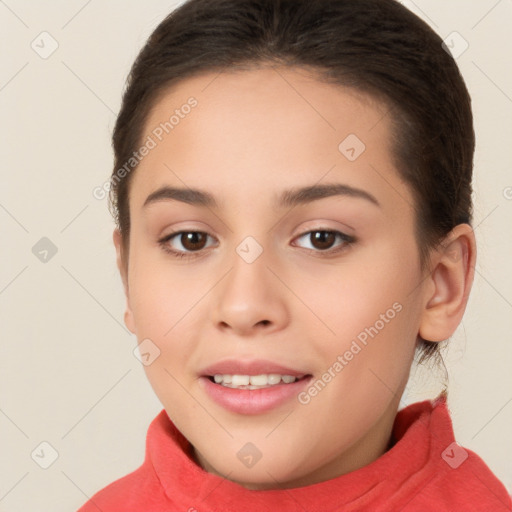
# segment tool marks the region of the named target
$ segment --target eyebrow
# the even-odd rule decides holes
[[[379,207],[381,206],[377,199],[371,194],[361,189],[343,184],[334,183],[332,184],[313,185],[284,191],[278,198],[276,202],[276,206],[281,208],[299,205],[334,196],[345,196],[364,199]],[[198,189],[163,186],[150,194],[146,199],[143,205],[144,208],[153,203],[172,200],[186,203],[192,205],[218,209],[219,206],[214,196],[207,192]]]

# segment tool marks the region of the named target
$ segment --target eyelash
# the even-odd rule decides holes
[[[310,230],[299,235],[294,239],[299,239],[308,235],[319,232],[333,234],[341,240],[343,244],[333,249],[320,250],[316,249],[305,249],[317,253],[321,257],[326,257],[333,256],[345,250],[356,242],[356,238],[336,230],[319,228],[319,229]],[[178,236],[183,234],[198,233],[210,236],[207,232],[190,230],[192,231],[177,231],[169,234],[157,241],[165,252],[178,259],[188,259],[198,257],[203,250],[185,252],[173,250],[169,247],[168,242]]]

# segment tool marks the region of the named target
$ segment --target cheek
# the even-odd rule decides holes
[[[130,281],[130,304],[134,320],[138,342],[148,339],[156,345],[159,354],[152,364],[144,367],[146,373],[153,386],[162,386],[166,389],[173,388],[175,383],[168,373],[177,376],[184,373],[194,351],[200,324],[204,322],[204,298],[209,288],[205,279],[201,280],[179,267],[172,268],[164,262],[144,260],[142,250],[139,255],[133,258],[133,270]]]
[[[351,339],[356,337],[372,326],[376,324],[378,331],[389,330],[390,325],[396,326],[402,322],[400,317],[407,316],[406,310],[410,310],[412,305],[411,300],[415,296],[411,292],[419,282],[419,275],[413,265],[407,264],[397,265],[392,261],[387,265],[380,260],[367,262],[361,261],[356,264],[341,268],[316,288],[310,296],[318,311],[322,312],[322,317],[333,332],[332,338]],[[397,310],[402,310],[398,315]]]
[[[158,338],[170,337],[173,332],[183,318],[189,314],[195,304],[206,292],[205,282],[184,267],[170,264],[154,249],[145,251],[141,249],[134,252],[131,262],[132,266],[130,270],[130,305],[133,312],[137,327],[138,335],[148,337],[152,335]]]
[[[337,379],[340,384],[344,380],[367,387],[373,384],[382,387],[386,384],[395,390],[409,371],[415,347],[420,318],[420,310],[417,290],[421,275],[415,257],[414,247],[409,251],[396,252],[390,245],[385,251],[376,252],[366,261],[362,258],[348,268],[335,275],[314,293],[318,310],[323,312],[322,318],[331,331],[317,341],[316,351],[322,353],[323,364],[328,368],[341,358],[343,379]],[[378,382],[380,377],[385,384]]]

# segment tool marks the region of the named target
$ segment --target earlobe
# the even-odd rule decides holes
[[[476,244],[473,229],[467,224],[460,224],[454,228],[439,246],[433,254],[430,274],[424,288],[426,292],[425,303],[421,319],[419,334],[425,340],[436,342],[448,339],[455,331],[462,319],[467,303],[474,276],[474,271],[476,259]]]
[[[116,251],[116,263],[121,276],[126,300],[126,308],[124,316],[124,320],[125,324],[130,331],[135,334],[135,327],[133,315],[130,304],[128,280],[128,270],[123,252],[122,236],[118,228],[116,228],[113,233],[113,240]]]

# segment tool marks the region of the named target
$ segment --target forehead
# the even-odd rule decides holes
[[[158,185],[170,183],[209,189],[221,197],[227,193],[232,197],[238,192],[253,193],[317,182],[328,174],[329,181],[340,180],[348,185],[372,187],[383,184],[382,175],[393,174],[392,179],[399,179],[392,163],[390,120],[386,106],[373,98],[353,90],[320,81],[313,73],[304,70],[276,67],[265,67],[256,69],[209,73],[184,80],[171,88],[155,103],[147,119],[142,140],[154,139],[156,145],[140,162],[132,183],[134,202],[141,206],[147,195]]]
[[[208,117],[215,122],[220,122],[217,129],[227,129],[252,123],[259,136],[265,135],[259,129],[263,126],[273,128],[285,126],[288,132],[307,126],[327,135],[349,126],[361,134],[373,129],[377,123],[384,121],[381,127],[374,135],[382,134],[389,127],[386,118],[389,109],[381,100],[355,89],[327,83],[312,71],[300,68],[290,68],[274,66],[263,66],[247,69],[205,73],[179,82],[168,90],[163,92],[153,106],[146,122],[145,131],[149,132],[185,105],[191,97],[197,100],[199,106],[192,113],[202,112],[203,123]],[[298,125],[292,125],[290,121],[296,121]]]

